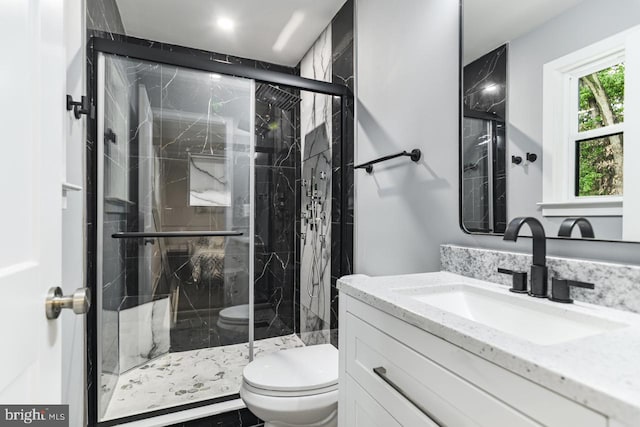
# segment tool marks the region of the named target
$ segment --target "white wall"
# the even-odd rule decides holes
[[[85,316],[76,315],[70,310],[63,310],[60,317],[62,334],[62,401],[69,405],[70,426],[85,426],[85,393],[86,387],[85,374]],[[76,288],[85,287],[83,269],[84,263],[84,191],[66,193],[66,208],[62,214],[62,287],[65,294],[71,294]],[[84,0],[65,0],[64,5],[65,9],[64,20],[67,67],[67,93],[77,100],[85,94],[84,73],[85,68],[84,19]],[[66,182],[82,186],[84,182],[84,165],[85,116],[77,120],[70,111],[65,118],[65,132],[66,156],[63,160],[66,165]]]
[[[517,242],[504,242],[500,236],[475,236],[462,233],[458,223],[458,81],[459,25],[458,2],[454,0],[404,0],[401,5],[384,0],[356,0],[356,94],[357,98],[356,163],[405,149],[419,148],[423,150],[423,158],[417,166],[406,159],[398,159],[379,166],[370,177],[362,170],[356,170],[355,270],[359,273],[375,275],[439,270],[439,244],[449,243],[497,249],[530,251],[531,239],[521,239]],[[640,245],[623,243],[553,241],[548,241],[548,254],[554,255],[640,264]]]

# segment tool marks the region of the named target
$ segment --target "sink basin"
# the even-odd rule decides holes
[[[492,290],[468,284],[449,284],[449,285],[396,289],[395,292],[441,310],[540,345],[552,345],[590,336],[625,327],[627,325],[583,312],[583,308],[577,309],[571,306],[511,293],[503,289]]]

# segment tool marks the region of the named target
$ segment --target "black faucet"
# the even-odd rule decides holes
[[[579,228],[582,238],[595,238],[593,228],[589,220],[583,217],[569,217],[562,222],[558,232],[558,237],[571,237],[572,231],[576,224]]]
[[[588,289],[593,289],[595,288],[594,284],[590,283],[583,282],[571,280],[565,280],[554,278],[552,280],[552,287],[551,294],[549,297],[549,299],[556,302],[565,303],[573,303],[573,301],[570,297],[570,287],[578,287]]]
[[[533,248],[533,263],[531,267],[531,282],[529,295],[536,297],[543,298],[547,298],[547,282],[548,270],[546,266],[546,237],[544,229],[540,221],[532,217],[519,217],[512,220],[507,227],[503,239],[516,242],[519,231],[524,224],[528,224],[532,232]]]

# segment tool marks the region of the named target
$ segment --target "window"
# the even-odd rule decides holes
[[[580,197],[589,196],[613,196],[622,195],[623,165],[623,132],[599,138],[593,138],[576,141],[576,196]]]
[[[634,76],[629,72],[636,62],[635,50],[630,50],[629,38],[634,32],[627,30],[543,65],[543,200],[539,203],[545,216],[622,216],[623,200],[625,140],[631,145],[634,123],[625,123],[625,110],[631,115],[633,99],[625,99],[625,89],[637,83]]]
[[[571,117],[577,126],[577,131],[573,136],[572,141],[575,145],[576,158],[575,197],[600,196],[621,196],[623,192],[623,141],[625,66],[615,58],[614,64],[577,78],[577,99],[578,107],[576,117]]]

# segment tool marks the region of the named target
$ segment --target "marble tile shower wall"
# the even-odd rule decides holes
[[[267,304],[275,315],[256,324],[256,339],[288,334],[295,331],[296,323],[294,315],[295,251],[295,215],[297,202],[296,187],[296,168],[299,163],[299,149],[298,114],[297,103],[278,105],[268,98],[268,92],[259,88],[256,100],[256,132],[255,207],[255,301],[256,305]],[[277,96],[289,99],[287,94],[299,99],[298,92],[288,89],[283,93],[277,91]]]
[[[338,299],[337,280],[340,275],[348,275],[353,273],[354,185],[354,97],[348,96],[345,103],[346,116],[344,132],[345,140],[340,139],[342,128],[340,100],[334,98],[332,112],[332,191],[331,214],[332,255],[330,301],[330,318],[331,342],[337,347],[338,313]],[[341,9],[334,18],[331,25],[332,82],[346,85],[354,93],[354,0],[347,0]],[[344,169],[341,168],[341,160],[344,160]]]
[[[573,259],[549,256],[546,261],[549,268],[549,279],[554,278],[569,279],[592,283],[596,286],[594,290],[576,288],[571,290],[573,299],[580,301],[633,312],[640,313],[640,267],[577,259]],[[441,270],[460,274],[465,276],[509,286],[511,285],[511,277],[497,272],[498,267],[519,271],[528,271],[532,262],[531,255],[519,253],[457,246],[453,245],[441,245],[440,250]]]
[[[307,186],[301,185],[300,204],[303,210],[297,214],[297,230],[300,236],[298,258],[300,273],[296,288],[296,300],[300,303],[295,313],[300,319],[300,335],[307,344],[330,342],[337,346],[338,300],[336,282],[339,276],[352,273],[353,232],[353,97],[346,97],[346,126],[342,140],[342,106],[339,98],[303,92],[301,107],[302,162],[299,177]],[[304,77],[344,84],[353,90],[354,77],[353,56],[353,0],[348,0],[300,63],[300,73]],[[314,206],[313,193],[317,189],[319,193]],[[340,167],[344,156],[345,168]]]
[[[300,242],[300,332],[302,340],[308,345],[329,342],[330,309],[331,229],[330,225],[331,211],[332,154],[331,96],[306,91],[301,93],[300,118],[302,163],[301,168],[301,208],[302,212]],[[329,26],[320,36],[300,63],[300,76],[323,81],[331,81],[331,27]]]

